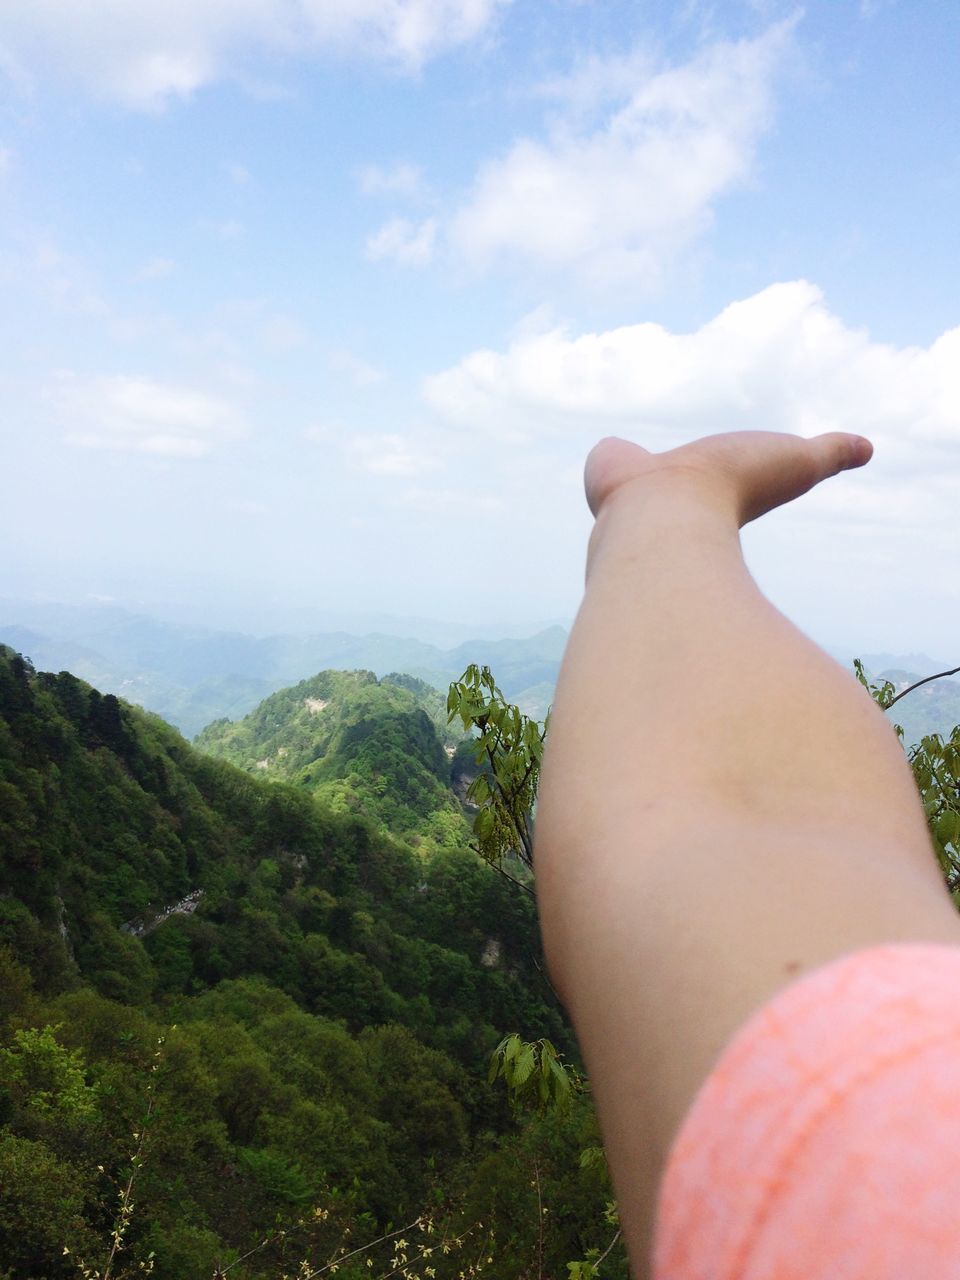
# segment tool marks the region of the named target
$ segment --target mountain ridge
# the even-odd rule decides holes
[[[545,715],[541,687],[554,685],[567,634],[561,626],[549,627],[531,637],[469,640],[447,650],[420,640],[375,633],[359,636],[341,631],[256,637],[243,633],[179,626],[108,606],[34,606],[24,622],[10,616],[11,603],[0,603],[0,640],[19,650],[26,630],[30,657],[38,667],[60,669],[60,658],[73,654],[67,646],[80,646],[84,672],[95,678],[100,688],[155,711],[191,738],[214,719],[245,714],[271,693],[325,669],[370,669],[379,677],[399,670],[443,689],[472,661],[492,665],[507,696],[523,702],[532,714]],[[50,631],[41,630],[45,617]]]

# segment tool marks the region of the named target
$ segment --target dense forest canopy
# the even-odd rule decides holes
[[[104,1271],[134,1155],[135,1195],[111,1276],[148,1259],[160,1278],[210,1277],[218,1265],[236,1277],[280,1276],[306,1258],[312,1269],[419,1218],[416,1239],[435,1231],[451,1252],[417,1262],[442,1278],[473,1266],[504,1280],[526,1274],[542,1251],[551,1274],[610,1241],[603,1163],[580,1169],[579,1152],[598,1143],[591,1108],[579,1098],[566,1113],[515,1115],[486,1076],[491,1052],[505,1032],[519,1029],[573,1054],[572,1041],[540,972],[534,906],[466,849],[464,821],[442,780],[451,763],[417,684],[329,674],[289,696],[292,705],[347,689],[321,777],[286,782],[203,755],[168,725],[66,674],[37,674],[26,659],[2,649],[0,675],[0,1266],[13,1280],[79,1274],[77,1260]],[[375,804],[336,813],[313,793],[338,782],[333,759],[367,785],[380,778],[378,800],[413,818],[448,811],[458,824],[450,842],[424,838],[417,849],[387,832]],[[390,1273],[395,1238],[342,1264],[340,1276]],[[384,739],[374,750],[364,717],[383,715]],[[555,1213],[546,1240],[538,1202]]]
[[[235,764],[251,773],[289,781],[306,789],[334,811],[360,813],[422,851],[466,846],[468,833],[460,805],[451,789],[451,761],[461,737],[448,732],[445,700],[437,691],[414,677],[392,674],[379,681],[370,671],[342,672],[326,671],[269,697],[239,723],[219,719],[205,729],[195,741],[200,750]]]

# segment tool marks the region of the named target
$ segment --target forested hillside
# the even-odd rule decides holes
[[[326,671],[269,697],[239,723],[221,720],[207,727],[196,739],[197,748],[266,778],[286,780],[308,790],[333,811],[359,813],[424,852],[467,846],[468,832],[461,808],[450,787],[451,761],[458,739],[447,731],[445,697],[414,677],[393,674],[380,680],[370,671],[344,672]]]
[[[306,1260],[309,1275],[342,1258],[340,1276],[386,1275],[403,1264],[416,1276],[453,1277],[472,1267],[501,1280],[532,1274],[563,1275],[565,1262],[609,1241],[603,1166],[580,1169],[579,1152],[597,1141],[590,1107],[578,1099],[567,1115],[515,1117],[485,1077],[490,1052],[506,1031],[546,1037],[571,1053],[569,1036],[539,972],[533,905],[468,852],[431,834],[416,851],[343,803],[336,814],[302,785],[264,780],[196,751],[167,725],[66,674],[42,675],[9,650],[0,650],[0,1267],[13,1279],[79,1275],[78,1259],[112,1277],[133,1273],[149,1258],[159,1280],[209,1279],[218,1267],[235,1277],[280,1277]],[[348,761],[361,779],[385,778],[385,795],[409,776],[417,780],[410,815],[440,801],[445,753],[415,689],[343,677],[383,705],[388,731],[378,755],[345,708],[326,756]],[[622,1261],[611,1256],[603,1274],[623,1276]],[[541,1206],[553,1215],[546,1240]],[[117,1230],[123,1247],[108,1263]]]

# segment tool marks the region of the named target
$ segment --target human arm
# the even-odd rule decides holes
[[[586,591],[561,669],[541,781],[535,859],[542,929],[551,974],[572,1016],[592,1081],[634,1272],[645,1275],[657,1185],[676,1129],[722,1048],[748,1016],[794,977],[860,947],[895,941],[960,942],[960,925],[937,870],[918,797],[900,747],[882,715],[846,673],[790,624],[760,593],[742,561],[738,528],[839,471],[868,461],[869,445],[857,437],[833,434],[810,441],[767,433],[734,433],[655,456],[622,441],[603,441],[587,460],[587,490],[596,521],[589,549]]]

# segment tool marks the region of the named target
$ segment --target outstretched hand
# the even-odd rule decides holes
[[[870,460],[874,446],[864,437],[838,432],[828,433],[809,439],[781,433],[744,431],[709,436],[662,453],[654,453],[618,437],[603,438],[589,454],[584,472],[587,500],[595,517],[614,494],[628,486],[639,494],[663,483],[679,482],[693,487],[705,502],[715,503],[742,525],[805,493],[825,479],[844,470],[860,467]]]

